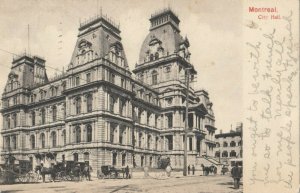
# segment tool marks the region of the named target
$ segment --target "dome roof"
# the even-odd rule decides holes
[[[184,40],[177,30],[175,29],[170,25],[165,25],[158,28],[157,29],[150,31],[150,32],[146,37],[141,47],[139,57],[139,64],[144,63],[147,56],[147,54],[150,49],[150,45],[152,44],[153,40],[158,40],[156,41],[160,44],[159,47],[163,49],[165,53],[172,54],[178,51],[180,45]]]

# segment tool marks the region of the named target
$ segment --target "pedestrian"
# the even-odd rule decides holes
[[[129,179],[129,167],[128,164],[125,168],[126,179]]]
[[[187,170],[188,168],[188,175],[190,175],[190,169],[191,169],[189,164]]]
[[[192,165],[192,170],[193,176],[195,173],[195,167],[196,166]]]
[[[242,169],[238,167],[238,166],[237,162],[236,164],[233,164],[233,168],[231,169],[231,173],[232,177],[234,180],[234,189],[239,189],[240,181],[241,176],[242,178]]]

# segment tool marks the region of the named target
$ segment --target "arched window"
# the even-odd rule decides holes
[[[230,142],[230,147],[235,147],[236,145],[237,144],[233,141]]]
[[[154,57],[153,54],[150,54],[150,61],[153,61]]]
[[[112,156],[112,165],[115,166],[117,165],[117,153],[113,153]]]
[[[157,51],[155,54],[155,60],[159,59],[159,55]]]
[[[220,147],[220,143],[218,141],[216,144],[216,147]]]
[[[35,124],[35,111],[32,111],[31,115],[32,119],[32,126],[36,125]]]
[[[78,125],[75,129],[75,135],[76,143],[80,143],[81,141],[81,129]]]
[[[93,98],[91,94],[90,93],[87,97],[87,112],[92,112],[93,100]]]
[[[81,98],[79,97],[77,98],[76,98],[75,102],[76,110],[76,114],[80,114],[81,112]]]
[[[220,152],[218,151],[216,152],[215,153],[215,157],[220,157]]]
[[[54,106],[53,105],[52,114],[53,121],[56,121],[57,117],[57,108],[58,107]]]
[[[84,160],[85,162],[89,161],[89,152],[85,152],[84,155]]]
[[[45,135],[43,132],[40,136],[41,142],[41,147],[44,148],[45,148]]]
[[[57,143],[57,137],[56,132],[53,131],[51,134],[52,143],[52,147],[56,147]]]
[[[66,145],[66,130],[63,130],[62,134],[63,144],[64,145]]]
[[[223,142],[223,147],[227,147],[228,145],[228,143],[227,142]]]
[[[78,162],[78,153],[74,153],[73,156],[73,158],[74,162]]]
[[[155,70],[153,71],[152,72],[152,82],[153,86],[155,84],[157,84],[157,76],[158,74],[156,70]]]
[[[230,153],[230,157],[236,157],[236,153],[233,149]]]
[[[13,114],[12,116],[13,122],[13,127],[16,127],[17,125],[17,114]]]
[[[35,149],[35,137],[36,136],[32,135],[30,136],[31,148],[31,149]]]
[[[86,129],[87,129],[87,137],[86,141],[89,142],[93,141],[92,140],[92,129],[91,125],[88,125]]]
[[[222,157],[228,157],[228,152],[227,151],[223,151],[222,153]]]
[[[45,124],[46,113],[44,107],[41,111],[41,118],[42,124]]]

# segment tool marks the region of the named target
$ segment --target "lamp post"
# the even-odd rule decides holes
[[[191,69],[187,68],[186,71],[186,88],[187,86],[186,91],[186,103],[185,116],[185,120],[184,137],[184,161],[183,176],[187,176],[187,139],[188,123],[188,110],[189,106],[188,108],[189,101],[188,103],[189,93],[189,70]]]

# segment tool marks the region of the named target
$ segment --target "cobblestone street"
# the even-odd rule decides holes
[[[144,179],[145,178],[128,179],[130,180],[122,179],[106,179],[102,180],[94,179],[92,181],[72,182],[58,182],[54,183],[50,182],[44,184],[40,182],[37,184],[26,184],[4,185],[1,186],[1,193],[11,193],[20,192],[24,193],[29,192],[37,192],[41,193],[50,192],[64,192],[68,193],[91,192],[102,192],[106,193],[120,192],[124,193],[139,192],[171,192],[169,193],[177,192],[179,193],[188,191],[190,193],[242,193],[243,186],[238,190],[233,189],[233,184],[231,176],[223,176],[217,175],[215,176],[197,176],[179,177],[175,177],[159,179],[150,178]]]

